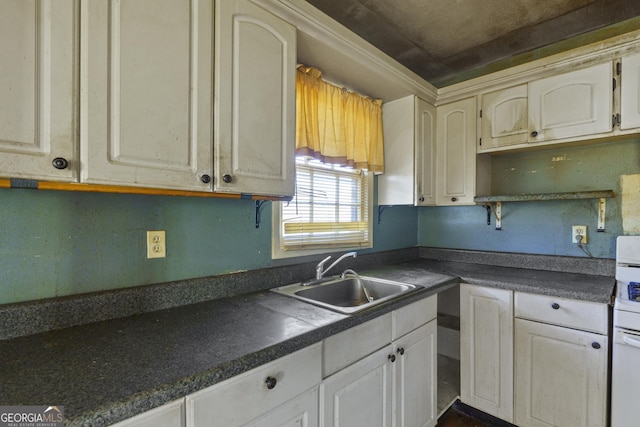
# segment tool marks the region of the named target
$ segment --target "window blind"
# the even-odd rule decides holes
[[[282,215],[281,244],[284,249],[345,247],[369,247],[371,236],[369,220],[369,180],[365,171],[327,164],[305,158],[296,158],[296,195],[289,204],[282,204]]]

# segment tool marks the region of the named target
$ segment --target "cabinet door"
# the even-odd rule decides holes
[[[296,32],[295,27],[274,16],[247,0],[217,0],[216,5],[216,72],[215,87],[216,97],[215,120],[215,191],[273,195],[293,195],[294,187]]]
[[[622,58],[621,91],[621,129],[625,130],[640,127],[640,54],[635,54]]]
[[[509,290],[488,288],[461,283],[460,293],[461,377],[461,398],[462,402],[509,422],[513,421],[513,295]]]
[[[435,320],[401,338],[395,342],[396,355],[395,372],[395,407],[396,427],[418,427],[435,426],[437,421],[437,326]]]
[[[378,177],[378,205],[435,205],[435,144],[436,112],[435,107],[412,95],[383,104],[383,112],[385,148],[385,172]]]
[[[81,89],[81,178],[83,182],[192,190],[211,190],[211,184],[205,175],[210,175],[212,168],[212,141],[211,122],[212,110],[212,0],[110,0],[83,2],[82,12]]]
[[[534,426],[605,426],[607,409],[607,378],[608,350],[607,337],[587,332],[519,319],[515,320],[515,423],[521,427]]]
[[[416,131],[415,142],[415,194],[415,204],[419,206],[434,206],[436,203],[436,108],[424,101],[418,98],[417,100],[415,114]]]
[[[319,401],[318,386],[307,392],[289,402],[288,402],[264,416],[248,424],[247,427],[317,427],[319,422],[318,409]]]
[[[390,427],[392,423],[392,363],[388,358],[393,355],[393,345],[389,345],[348,367],[325,379],[320,387],[320,425],[326,427],[351,427],[356,426],[379,427]]]
[[[385,167],[384,173],[378,176],[378,205],[414,205],[414,192],[416,175],[414,159],[416,159],[415,144],[416,117],[415,110],[417,102],[417,97],[412,95],[388,102],[383,104],[384,155]]]
[[[476,98],[474,97],[437,107],[437,171],[436,176],[437,190],[436,201],[438,205],[455,205],[472,204],[475,195],[476,153],[475,144],[476,126]]]
[[[0,89],[0,175],[7,177],[46,179],[61,181],[76,181],[78,161],[76,156],[77,66],[76,55],[78,43],[78,3],[72,0],[41,1],[33,0],[3,0],[0,4],[0,67],[2,78]],[[68,165],[61,161],[57,168],[52,164],[55,158],[64,159]]]
[[[479,151],[483,151],[511,145],[526,143],[528,138],[528,117],[527,94],[527,84],[488,93],[482,95],[481,108],[481,135]]]
[[[609,132],[612,130],[612,118],[613,88],[612,63],[608,62],[592,67],[539,80],[530,83],[528,92],[529,104],[529,142],[536,142]]]

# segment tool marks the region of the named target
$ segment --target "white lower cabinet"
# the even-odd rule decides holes
[[[190,395],[186,399],[186,415],[188,427],[210,427],[215,426],[226,427],[250,425],[259,426],[317,425],[318,400],[314,398],[321,376],[321,344],[317,343],[311,346]],[[307,422],[307,424],[296,424],[296,422]]]
[[[324,352],[325,358],[325,372],[328,376],[320,386],[320,425],[325,427],[370,426],[425,427],[435,425],[437,420],[436,317],[436,297],[433,296],[371,321],[331,337],[325,340]],[[337,360],[338,354],[342,360],[349,360],[350,364],[343,366],[336,372],[334,368],[327,370],[327,361]],[[372,338],[377,332],[389,338],[384,343]],[[371,343],[366,356],[362,357],[364,343]],[[350,356],[353,348],[358,358],[357,362]],[[333,362],[329,366],[338,366]]]
[[[395,414],[395,427],[415,427],[434,426],[437,421],[437,326],[434,320],[394,342],[397,359],[394,368],[395,386],[394,390]]]
[[[580,426],[589,427],[606,426],[607,403],[608,329],[608,306],[604,304],[462,284],[461,289],[461,398],[462,402],[521,427],[536,426]]]
[[[319,419],[318,406],[319,397],[318,387],[315,387],[300,396],[263,416],[247,425],[249,427],[317,427]]]
[[[515,340],[516,346],[515,361],[515,423],[520,426],[606,426],[607,372],[607,337],[588,332],[519,319],[515,320]]]
[[[521,427],[536,426],[582,426],[587,427],[606,426],[607,416],[608,317],[606,305],[516,292],[515,303],[515,423]]]
[[[388,357],[393,357],[393,347],[388,345],[326,379],[320,386],[321,394],[320,399],[320,426],[346,427],[355,426],[380,427],[390,427],[392,423],[392,365]]]
[[[112,427],[185,427],[185,421],[184,398],[172,402],[164,405],[112,425]]]
[[[513,422],[513,292],[509,290],[482,287],[462,283],[460,287],[460,304],[461,322],[460,326],[461,342],[461,401],[466,404],[509,422]]]

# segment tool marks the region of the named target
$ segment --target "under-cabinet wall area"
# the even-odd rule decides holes
[[[271,258],[271,211],[273,202],[267,202],[262,211],[262,220],[259,228],[255,228],[255,202],[251,200],[216,199],[187,197],[91,193],[14,189],[0,189],[0,223],[4,224],[0,237],[0,269],[3,273],[0,283],[0,304],[33,300],[151,284],[269,267],[274,264]],[[384,212],[381,223],[377,224],[377,209],[374,220],[374,247],[358,253],[377,252],[416,246],[417,212],[414,207],[395,207]],[[146,259],[146,230],[166,230],[167,258]],[[298,262],[293,259],[278,264]]]
[[[491,157],[491,194],[518,194],[572,192],[577,191],[614,190],[615,197],[606,200],[606,227],[604,232],[597,233],[598,199],[537,201],[533,202],[504,202],[502,206],[502,228],[499,232],[495,228],[495,218],[491,216],[491,224],[487,224],[487,214],[484,206],[426,207],[419,208],[418,244],[424,246],[555,255],[578,256],[592,256],[598,258],[615,258],[615,237],[623,233],[621,176],[640,174],[640,138],[630,138],[623,141],[602,142],[579,147],[568,147],[495,155]],[[586,225],[589,241],[581,248],[571,242],[571,229],[572,225]]]

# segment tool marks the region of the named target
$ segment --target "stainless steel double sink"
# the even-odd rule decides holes
[[[298,283],[271,289],[271,291],[335,311],[345,314],[352,314],[393,299],[410,292],[417,290],[419,287],[415,285],[365,276],[356,276],[343,277],[338,276],[321,281],[306,283]]]

